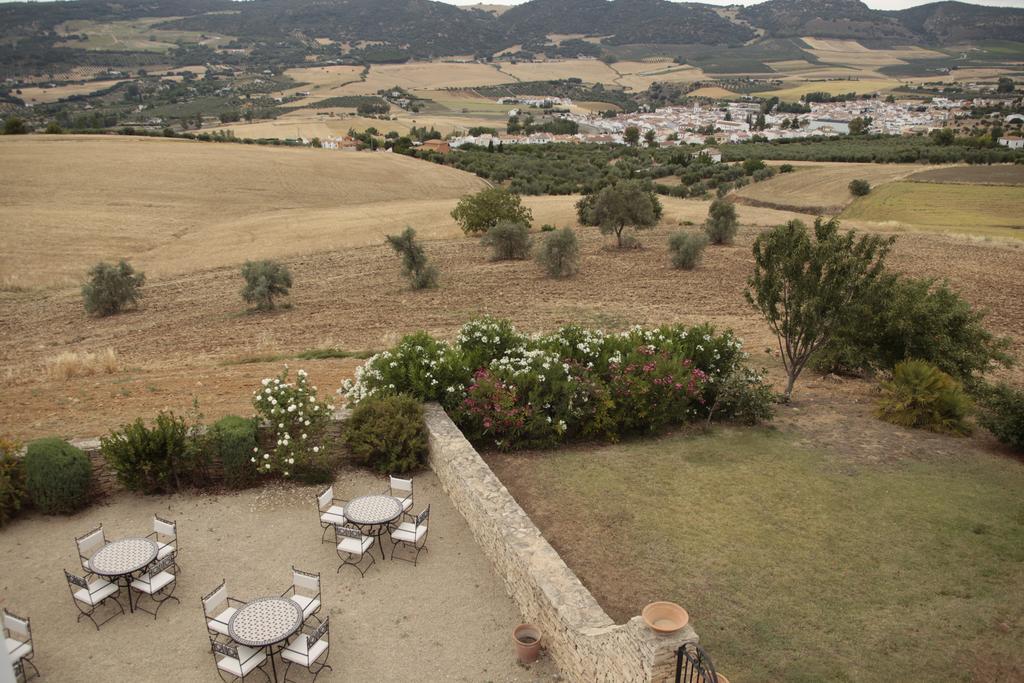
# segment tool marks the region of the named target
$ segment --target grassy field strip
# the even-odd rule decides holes
[[[903,224],[923,229],[960,232],[971,234],[994,235],[1024,239],[1024,192],[1013,186],[975,185],[899,181],[878,187],[868,195],[853,202],[842,214],[842,218]]]
[[[998,629],[998,623],[1018,624],[1023,616],[1021,586],[1024,579],[1024,512],[1018,492],[1024,484],[1024,468],[1015,460],[975,451],[953,460],[908,461],[895,465],[840,463],[831,455],[798,445],[794,438],[771,430],[720,429],[709,435],[680,436],[547,453],[530,459],[527,467],[517,467],[505,482],[613,618],[623,621],[649,600],[674,600],[686,607],[718,669],[736,681],[886,681],[892,671],[912,671],[918,681],[944,680],[957,667],[1017,671],[1024,665],[1024,639],[1019,628]],[[936,643],[956,641],[960,647],[935,647]]]

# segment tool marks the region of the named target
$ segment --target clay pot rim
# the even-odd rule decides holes
[[[675,603],[670,601],[656,601],[650,603],[643,608],[641,615],[646,625],[655,632],[668,634],[678,632],[687,626],[689,622],[689,615],[686,609]],[[681,621],[678,626],[671,628],[667,628],[655,625],[650,618],[649,614],[652,608],[666,607],[671,612],[675,612],[675,616]]]
[[[539,647],[542,640],[542,632],[540,628],[533,624],[529,623],[524,623],[515,627],[512,634],[513,640],[519,645],[526,647]],[[527,643],[520,640],[520,632],[527,629],[529,629],[536,634],[536,640],[532,643]]]

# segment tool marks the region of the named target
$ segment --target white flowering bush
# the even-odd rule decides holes
[[[289,371],[287,366],[277,378],[264,378],[259,388],[254,392],[253,405],[259,418],[265,422],[270,431],[270,445],[266,448],[255,447],[251,459],[261,474],[280,474],[286,478],[321,468],[326,456],[325,432],[335,406],[317,399],[317,387],[310,384],[307,373],[301,369],[297,371],[295,382],[289,382]]]
[[[549,447],[573,438],[616,439],[626,433],[649,432],[712,415],[749,421],[771,414],[760,405],[772,398],[760,375],[747,369],[741,341],[730,332],[718,333],[709,325],[694,326],[668,325],[655,328],[635,327],[620,333],[607,333],[578,326],[567,326],[547,336],[531,337],[517,332],[509,321],[484,317],[465,324],[451,345],[421,333],[405,337],[397,347],[372,357],[340,391],[353,404],[370,397],[405,394],[422,401],[439,400],[471,441],[504,449]],[[730,377],[728,397],[716,400],[725,379]]]

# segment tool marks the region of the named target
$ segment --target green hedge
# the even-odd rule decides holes
[[[427,460],[427,437],[422,404],[407,394],[364,399],[354,409],[345,427],[344,440],[357,461],[382,473],[402,473],[422,467]]]
[[[27,493],[30,501],[37,508],[47,514],[65,514],[74,512],[85,506],[88,500],[92,469],[89,459],[81,450],[56,437],[42,439],[29,443],[24,461]]]
[[[101,448],[106,461],[116,473],[119,481],[129,490],[149,494],[174,492],[186,486],[205,483],[205,456],[195,442],[184,418],[180,418],[171,413],[160,413],[149,430],[140,418],[101,439]]]
[[[207,452],[210,457],[219,459],[223,465],[223,475],[225,486],[235,489],[245,488],[254,484],[258,475],[255,464],[251,461],[257,448],[257,432],[255,420],[231,415],[223,418],[212,425],[206,435]]]
[[[24,463],[14,456],[18,449],[16,443],[0,438],[0,526],[4,525],[14,517],[20,509],[26,496]]]

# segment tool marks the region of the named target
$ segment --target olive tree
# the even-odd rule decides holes
[[[819,217],[815,220],[813,236],[802,222],[794,220],[760,235],[753,245],[755,265],[744,297],[764,316],[775,333],[788,380],[784,394],[787,400],[791,397],[795,382],[814,353],[825,345],[857,310],[862,298],[869,295],[874,284],[884,274],[884,261],[895,239],[872,235],[857,236],[852,230],[840,235],[837,219],[825,220]]]
[[[287,296],[293,283],[291,273],[285,265],[273,260],[259,260],[257,261],[247,261],[242,265],[241,273],[245,281],[245,285],[241,293],[244,301],[255,305],[257,309],[263,311],[275,309],[275,298],[282,296]]]
[[[533,219],[531,210],[527,207],[523,206],[519,195],[500,187],[492,187],[461,198],[451,215],[466,234],[486,232],[500,222],[506,221],[530,226]]]
[[[616,234],[618,248],[623,246],[623,232],[626,227],[632,227],[638,231],[656,226],[662,217],[663,209],[660,201],[655,193],[645,189],[636,181],[621,181],[612,185],[608,185],[595,194],[583,197],[576,205],[579,220],[583,225],[598,226],[603,234]]]
[[[425,289],[437,287],[438,272],[435,266],[430,263],[423,247],[416,239],[415,230],[411,227],[407,227],[404,231],[397,235],[386,235],[386,243],[391,246],[402,259],[402,271],[413,289]]]
[[[116,265],[100,262],[89,271],[89,281],[81,288],[85,308],[88,313],[101,317],[116,314],[128,307],[136,305],[143,294],[139,291],[145,281],[145,275],[141,272],[136,273],[133,267],[123,259]]]
[[[705,231],[710,241],[715,244],[732,244],[738,231],[739,224],[734,204],[722,198],[714,199],[709,208],[709,213],[704,225]]]

